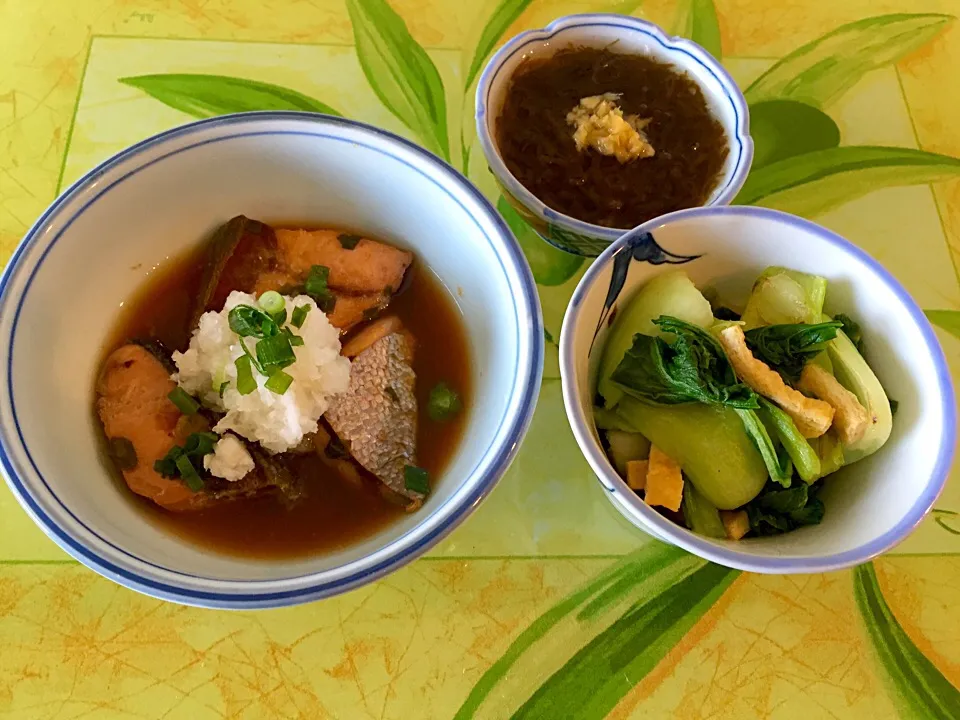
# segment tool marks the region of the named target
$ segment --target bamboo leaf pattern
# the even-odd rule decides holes
[[[817,106],[827,105],[855,85],[867,72],[897,61],[926,44],[940,33],[954,17],[941,14],[893,14],[868,18],[842,26],[802,47],[783,58],[751,84],[745,92],[746,100],[752,104],[763,100],[778,99],[791,99]]]
[[[924,313],[930,322],[960,339],[960,311],[946,310],[925,310]]]
[[[530,4],[532,0],[500,0],[493,12],[487,20],[473,54],[471,62],[465,75],[464,90],[469,90],[480,71],[485,61],[504,33],[519,17]]]
[[[605,571],[587,585],[553,607],[530,625],[479,681],[459,711],[454,720],[480,717],[546,718],[603,718],[669,651],[719,597],[739,573],[713,564],[658,542],[652,542]]]
[[[449,162],[449,150],[445,93],[442,81],[436,67],[425,51],[410,34],[404,21],[384,0],[347,0],[347,7],[352,23],[357,54],[367,81],[386,108],[412,131],[428,149]]]
[[[713,0],[681,0],[678,6],[678,17],[675,24],[675,34],[685,37],[699,44],[718,60],[722,58],[722,46],[721,35],[716,11]]]
[[[526,223],[513,207],[501,196],[497,204],[497,209],[504,218],[517,239],[526,257],[537,284],[545,286],[561,285],[574,275],[584,262],[583,256],[567,253],[554,247],[541,238],[531,226]]]
[[[757,168],[749,176],[735,202],[739,204],[755,204],[782,210],[806,217],[818,215],[873,191],[883,188],[935,182],[960,176],[960,159],[913,149],[864,146],[841,146],[795,156]]]
[[[138,89],[168,106],[200,119],[230,113],[263,110],[292,110],[314,112],[338,116],[342,115],[328,105],[291,89],[268,83],[242,78],[205,74],[154,74],[120,78],[119,82]]]
[[[960,716],[960,693],[921,652],[902,628],[883,597],[873,564],[869,563],[854,569],[854,590],[857,606],[880,669],[886,677],[890,691],[904,716],[922,720],[957,720]]]

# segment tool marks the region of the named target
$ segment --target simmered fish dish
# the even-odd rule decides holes
[[[423,505],[457,445],[470,399],[470,372],[464,334],[453,299],[410,252],[362,235],[337,230],[276,227],[240,216],[226,223],[197,251],[161,272],[129,306],[101,367],[95,390],[95,409],[103,428],[107,453],[126,486],[175,532],[236,555],[291,556],[342,546]]]

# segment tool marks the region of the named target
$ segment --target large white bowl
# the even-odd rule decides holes
[[[169,131],[127,149],[83,177],[47,210],[20,244],[0,282],[0,460],[10,486],[24,508],[51,538],[85,565],[126,586],[160,598],[219,608],[250,608],[289,605],[341,592],[375,579],[422,554],[475,508],[507,468],[529,423],[539,388],[543,353],[542,323],[534,281],[513,236],[495,210],[464,177],[424,150],[388,132],[337,118],[301,113],[253,113],[206,120]],[[275,561],[241,559],[211,552],[178,538],[148,520],[115,485],[101,461],[93,403],[93,384],[102,349],[122,303],[167,259],[201,242],[216,226],[238,213],[269,221],[301,221],[353,228],[408,248],[439,277],[458,301],[469,339],[476,387],[461,447],[424,507],[370,538],[339,551],[303,559]]]
[[[574,47],[608,48],[615,45],[616,51],[645,55],[672,66],[685,73],[700,87],[710,110],[723,127],[729,143],[729,152],[716,185],[704,205],[729,205],[743,185],[750,170],[754,149],[749,130],[749,110],[742,92],[718,60],[696,43],[683,38],[670,36],[653,23],[625,15],[597,13],[571,15],[557,19],[545,28],[524,32],[511,39],[491,58],[480,77],[476,93],[476,127],[482,151],[504,196],[547,241],[566,251],[591,257],[596,256],[629,229],[610,228],[582,221],[548,207],[517,180],[504,163],[496,143],[496,125],[514,73],[527,59],[548,57],[565,48]]]
[[[636,228],[605,251],[582,278],[566,311],[559,343],[564,403],[576,440],[614,505],[638,528],[707,559],[734,568],[763,573],[814,573],[860,564],[895,545],[911,532],[933,505],[949,474],[956,438],[955,400],[945,357],[926,318],[901,285],[868,254],[831,232],[803,219],[762,208],[728,207],[678,211]],[[779,536],[735,541],[707,539],[675,524],[645,504],[616,473],[600,445],[592,414],[599,360],[612,314],[652,277],[669,269],[683,268],[698,287],[714,287],[728,304],[745,298],[760,271],[776,264],[828,278],[827,313],[847,312],[862,324],[868,360],[890,397],[899,402],[891,436],[882,450],[828,477],[821,495],[827,510],[822,523]]]

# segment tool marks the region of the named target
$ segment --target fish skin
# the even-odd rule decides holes
[[[359,464],[378,478],[394,492],[417,501],[422,500],[423,494],[405,488],[405,465],[416,465],[417,402],[414,394],[416,377],[411,365],[413,357],[413,342],[405,332],[395,332],[379,340],[353,359],[349,389],[334,399],[325,416],[333,429]]]

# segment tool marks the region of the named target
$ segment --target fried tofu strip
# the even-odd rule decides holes
[[[745,536],[750,529],[749,518],[748,513],[744,510],[729,511],[721,510],[719,514],[728,539],[734,540],[738,540]]]
[[[826,402],[833,407],[835,412],[833,424],[839,438],[844,445],[850,445],[860,440],[866,432],[871,420],[869,413],[861,404],[854,394],[842,386],[834,376],[819,366],[809,363],[803,369],[798,385],[801,390]]]
[[[754,356],[746,344],[744,333],[740,326],[735,325],[724,329],[720,334],[720,341],[738,377],[756,392],[773,401],[791,416],[798,429],[805,438],[819,437],[830,427],[834,417],[834,409],[829,403],[806,396],[785,384],[779,374]]]
[[[683,481],[680,465],[660,450],[656,445],[652,445],[650,450],[645,481],[645,501],[649,506],[658,505],[674,511],[679,511],[682,501]]]
[[[648,460],[631,460],[626,462],[626,473],[628,486],[635,491],[644,490],[646,486],[646,480],[648,469]]]

